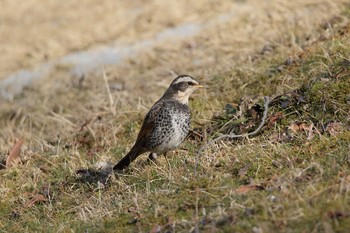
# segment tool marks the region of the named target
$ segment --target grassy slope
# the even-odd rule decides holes
[[[252,68],[236,68],[210,77],[207,83],[213,90],[220,90],[219,103],[238,103],[241,96],[277,96],[270,108],[269,121],[280,111],[283,116],[265,127],[263,132],[254,138],[221,142],[214,146],[201,157],[195,174],[196,150],[202,143],[198,141],[191,140],[169,157],[170,169],[162,157],[157,165],[144,165],[141,159],[134,163],[131,170],[118,177],[111,177],[104,188],[93,182],[85,182],[90,176],[80,179],[74,175],[76,168],[92,166],[96,161],[126,152],[125,144],[130,144],[130,138],[134,138],[142,119],[142,114],[127,103],[122,103],[125,111],[115,118],[108,113],[108,106],[99,103],[97,97],[89,96],[92,105],[86,109],[99,113],[98,118],[91,121],[90,129],[72,129],[73,135],[66,140],[57,139],[60,129],[51,134],[44,133],[49,140],[32,143],[40,148],[25,150],[24,164],[9,170],[1,170],[0,231],[64,231],[115,232],[116,228],[121,232],[149,231],[158,227],[162,231],[175,228],[177,232],[186,232],[197,227],[202,231],[243,232],[312,232],[343,232],[350,228],[349,120],[350,108],[349,55],[350,29],[348,25],[344,27],[333,27],[331,36],[320,38],[304,47],[302,51],[290,57],[287,51],[278,47],[269,49],[269,54],[259,55],[249,63]],[[212,103],[211,98],[219,95],[216,91],[204,95],[214,95],[201,99],[197,98],[191,103],[195,120]],[[208,131],[217,129],[236,115],[224,112],[205,125]],[[258,122],[245,114],[247,119],[240,124],[232,123],[233,129],[239,131],[249,123],[257,126]],[[76,107],[73,103],[62,110],[52,105],[53,111],[71,120],[69,109]],[[68,95],[78,102],[87,98],[80,94],[81,90],[77,89]],[[35,194],[42,194],[48,200],[31,205],[30,201]],[[312,131],[292,128],[300,123],[316,126]],[[19,113],[14,115],[13,125],[19,125],[24,117]],[[49,126],[45,130],[52,132]],[[88,89],[94,88],[92,83]]]

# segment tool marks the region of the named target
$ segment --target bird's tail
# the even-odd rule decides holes
[[[124,156],[113,168],[113,170],[123,170],[128,167],[131,162],[132,162],[141,154],[139,149],[134,146],[127,155]]]

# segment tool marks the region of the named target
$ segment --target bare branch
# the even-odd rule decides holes
[[[199,160],[199,158],[202,154],[204,150],[213,144],[220,140],[227,139],[239,138],[251,136],[256,135],[260,131],[264,124],[265,124],[268,112],[268,106],[271,100],[270,99],[268,96],[265,96],[264,99],[265,103],[264,104],[264,111],[262,119],[260,124],[257,129],[252,132],[244,134],[237,135],[233,133],[229,134],[225,134],[218,137],[213,140],[210,141],[206,144],[202,146],[201,147],[197,152],[197,156],[195,164],[195,176],[196,174],[197,167]]]

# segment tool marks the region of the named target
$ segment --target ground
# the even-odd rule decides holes
[[[7,232],[280,232],[346,232],[350,227],[350,95],[350,36],[350,7],[346,1],[206,1],[199,1],[190,4],[185,1],[134,1],[130,4],[123,1],[84,2],[72,1],[67,5],[55,0],[44,3],[34,0],[22,4],[16,1],[1,1],[0,42],[0,76],[1,80],[22,69],[31,70],[48,61],[54,61],[75,52],[112,44],[131,44],[146,40],[152,40],[164,30],[186,24],[201,24],[201,30],[192,36],[162,40],[119,64],[104,65],[106,79],[101,69],[78,77],[72,75],[70,65],[57,64],[47,77],[37,80],[11,99],[0,98],[0,159],[2,164],[0,190],[0,231]],[[161,156],[156,164],[147,162],[146,155],[140,157],[122,174],[111,174],[107,170],[131,148],[146,112],[162,94],[176,74],[190,74],[208,87],[194,94],[190,101],[193,131],[181,147],[168,155],[168,162]],[[245,134],[255,130],[263,120],[264,125],[257,134],[236,139],[225,139],[212,142],[220,135]],[[264,96],[268,96],[270,101],[264,121]],[[9,154],[20,158],[6,163]]]

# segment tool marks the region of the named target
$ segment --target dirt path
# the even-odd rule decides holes
[[[172,1],[168,2],[156,0],[148,1],[146,5],[142,0],[133,1],[109,0],[100,2],[91,0],[83,1],[72,0],[63,4],[62,1],[56,0],[49,1],[29,0],[24,2],[19,0],[0,0],[0,6],[0,80],[12,73],[22,69],[30,69],[44,62],[54,60],[71,52],[83,50],[104,44],[108,44],[115,41],[120,42],[130,42],[150,38],[156,33],[168,27],[172,27],[185,22],[192,22],[212,16],[227,8],[228,2],[218,2],[214,4],[207,0],[196,1],[196,3],[189,3],[185,1]]]

